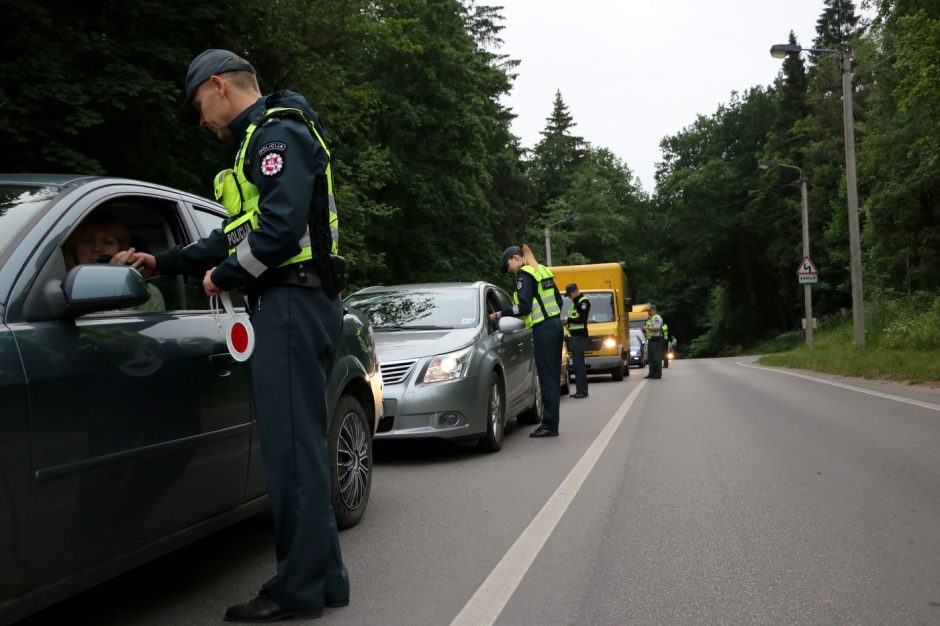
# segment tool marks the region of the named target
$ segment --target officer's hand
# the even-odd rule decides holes
[[[154,256],[150,254],[141,252],[136,252],[133,247],[128,250],[117,254],[112,259],[112,263],[124,255],[127,257],[123,259],[123,264],[128,264],[135,268],[145,277],[150,277],[156,274],[156,261]]]
[[[203,285],[205,293],[209,296],[218,296],[222,291],[212,282],[211,276],[216,267],[212,267],[214,268],[209,269],[204,276]]]
[[[129,264],[129,260],[135,254],[136,250],[134,248],[130,248],[124,251],[120,251],[113,255],[110,261],[110,264],[122,265]]]

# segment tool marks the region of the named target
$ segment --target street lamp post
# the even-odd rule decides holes
[[[759,167],[765,169],[776,167],[794,169],[799,172],[799,178],[802,209],[802,238],[803,258],[809,258],[810,253],[809,242],[808,213],[808,204],[807,181],[803,171],[800,167],[768,160],[759,160]],[[805,282],[804,290],[805,341],[808,349],[812,349],[813,345],[812,304],[812,297],[811,284]]]
[[[865,347],[864,312],[861,255],[859,227],[855,150],[851,55],[848,49],[841,51],[829,49],[803,48],[796,44],[778,44],[772,46],[770,52],[773,57],[781,59],[790,54],[798,54],[804,51],[837,55],[841,55],[846,171],[850,256],[854,343],[856,347]]]
[[[578,215],[577,213],[572,213],[564,218],[548,225],[544,229],[544,233],[546,257],[546,265],[550,267],[552,265],[551,258],[550,235],[550,228],[554,226],[562,224],[577,219]]]

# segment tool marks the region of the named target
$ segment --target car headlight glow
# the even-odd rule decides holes
[[[613,337],[606,337],[602,342],[603,347],[608,349],[616,347],[616,339]]]
[[[637,356],[639,355],[639,351],[637,350],[631,350],[630,353],[631,356]]]
[[[462,350],[433,357],[428,367],[423,380],[425,384],[453,380],[463,377],[469,372],[469,366],[472,354],[472,346]]]

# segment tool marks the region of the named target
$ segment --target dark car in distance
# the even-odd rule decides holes
[[[121,179],[74,176],[0,175],[0,580],[0,623],[10,622],[267,507],[257,427],[249,396],[248,364],[233,360],[226,347],[219,318],[201,288],[201,279],[161,275],[148,283],[132,267],[95,263],[75,264],[70,256],[78,226],[91,215],[103,210],[124,224],[133,247],[153,252],[191,243],[221,224],[226,212],[214,202],[159,185]],[[328,383],[333,505],[340,528],[357,523],[366,508],[371,484],[372,438],[381,413],[381,379],[369,320],[354,312],[346,312],[338,355]],[[157,290],[163,296],[158,307],[147,307]]]

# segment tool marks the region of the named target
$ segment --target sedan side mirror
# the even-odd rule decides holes
[[[520,318],[509,316],[504,316],[499,318],[497,326],[498,330],[501,332],[509,334],[520,332],[526,329],[525,322]]]
[[[50,279],[44,282],[27,299],[24,311],[27,321],[46,321],[78,317],[87,313],[132,307],[146,302],[151,296],[144,278],[133,267],[107,264],[86,264],[77,266],[69,271],[64,281]]]

